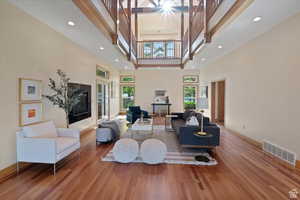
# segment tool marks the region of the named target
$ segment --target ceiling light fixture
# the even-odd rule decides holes
[[[70,26],[75,26],[75,22],[71,21],[69,21],[66,23]]]
[[[101,46],[99,48],[101,51],[105,49],[103,48],[105,47]]]
[[[258,22],[263,18],[259,16],[257,18],[256,16],[253,20],[253,22]]]
[[[172,13],[173,13],[173,2],[169,0],[168,1],[164,1],[164,2],[161,7],[161,10],[163,14],[168,15]]]
[[[119,58],[118,60],[116,57],[115,62],[119,62]]]
[[[222,45],[218,45],[218,48],[221,49],[224,47]]]

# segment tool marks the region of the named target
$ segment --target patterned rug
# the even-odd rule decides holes
[[[139,134],[135,134],[129,130],[125,134],[120,137],[123,138],[131,138],[136,140],[140,144],[145,140],[150,138],[154,138],[160,140],[166,144],[167,148],[167,154],[164,163],[170,164],[174,164],[197,165],[201,165],[210,166],[219,164],[215,159],[210,156],[207,152],[205,152],[201,149],[182,148],[178,143],[178,139],[174,132],[166,132],[163,126],[154,126],[153,134],[145,133]],[[104,161],[114,162],[115,160],[113,156],[112,151],[109,151],[101,160]],[[200,162],[195,160],[195,156],[199,156],[200,155],[206,156],[210,161],[208,162]],[[143,162],[140,156],[139,156],[132,162],[137,163],[141,163]]]

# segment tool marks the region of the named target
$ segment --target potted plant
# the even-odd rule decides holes
[[[66,119],[66,125],[68,129],[69,127],[69,115],[75,105],[77,105],[80,101],[81,96],[83,92],[79,89],[72,88],[68,87],[68,84],[70,80],[67,76],[62,70],[58,69],[57,72],[58,77],[59,75],[59,79],[58,83],[56,82],[51,78],[49,78],[49,83],[48,85],[53,92],[53,94],[49,95],[42,95],[51,102],[54,106],[58,106],[60,108],[64,110]]]

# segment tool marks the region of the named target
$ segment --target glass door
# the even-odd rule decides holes
[[[109,98],[109,87],[107,83],[104,83],[100,82],[102,83],[97,83],[97,105],[98,109],[97,117],[98,115],[98,120],[109,119],[109,103],[110,105]]]
[[[192,85],[184,85],[183,89],[184,105],[184,109],[196,109],[197,102],[197,98],[198,86]]]
[[[130,107],[128,106],[133,106],[134,104],[135,87],[134,85],[121,85],[121,111],[125,111]]]

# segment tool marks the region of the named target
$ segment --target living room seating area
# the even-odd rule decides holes
[[[173,117],[171,121],[172,127],[175,131],[175,132],[178,137],[180,145],[184,147],[201,148],[201,147],[206,148],[213,148],[220,145],[220,128],[215,124],[210,122],[209,118],[207,117],[203,117],[203,131],[207,133],[209,133],[205,136],[200,136],[196,134],[197,132],[201,131],[202,118],[202,114],[200,113],[196,113],[193,111],[187,111],[183,113],[172,113],[172,115],[177,115],[177,117]],[[189,117],[194,115],[197,119],[199,124],[200,125],[196,126],[187,125],[187,121]]]
[[[127,121],[133,124],[137,119],[143,116],[143,118],[149,118],[149,115],[147,111],[141,110],[140,106],[129,106],[128,110],[126,114],[126,117]]]
[[[80,148],[80,131],[75,129],[60,128],[56,128],[52,121],[46,122],[34,125],[23,127],[21,131],[16,133],[17,141],[16,140],[17,148],[17,166],[19,172],[19,162],[38,163],[42,163],[53,164],[53,173],[56,174],[56,163],[69,155]]]

